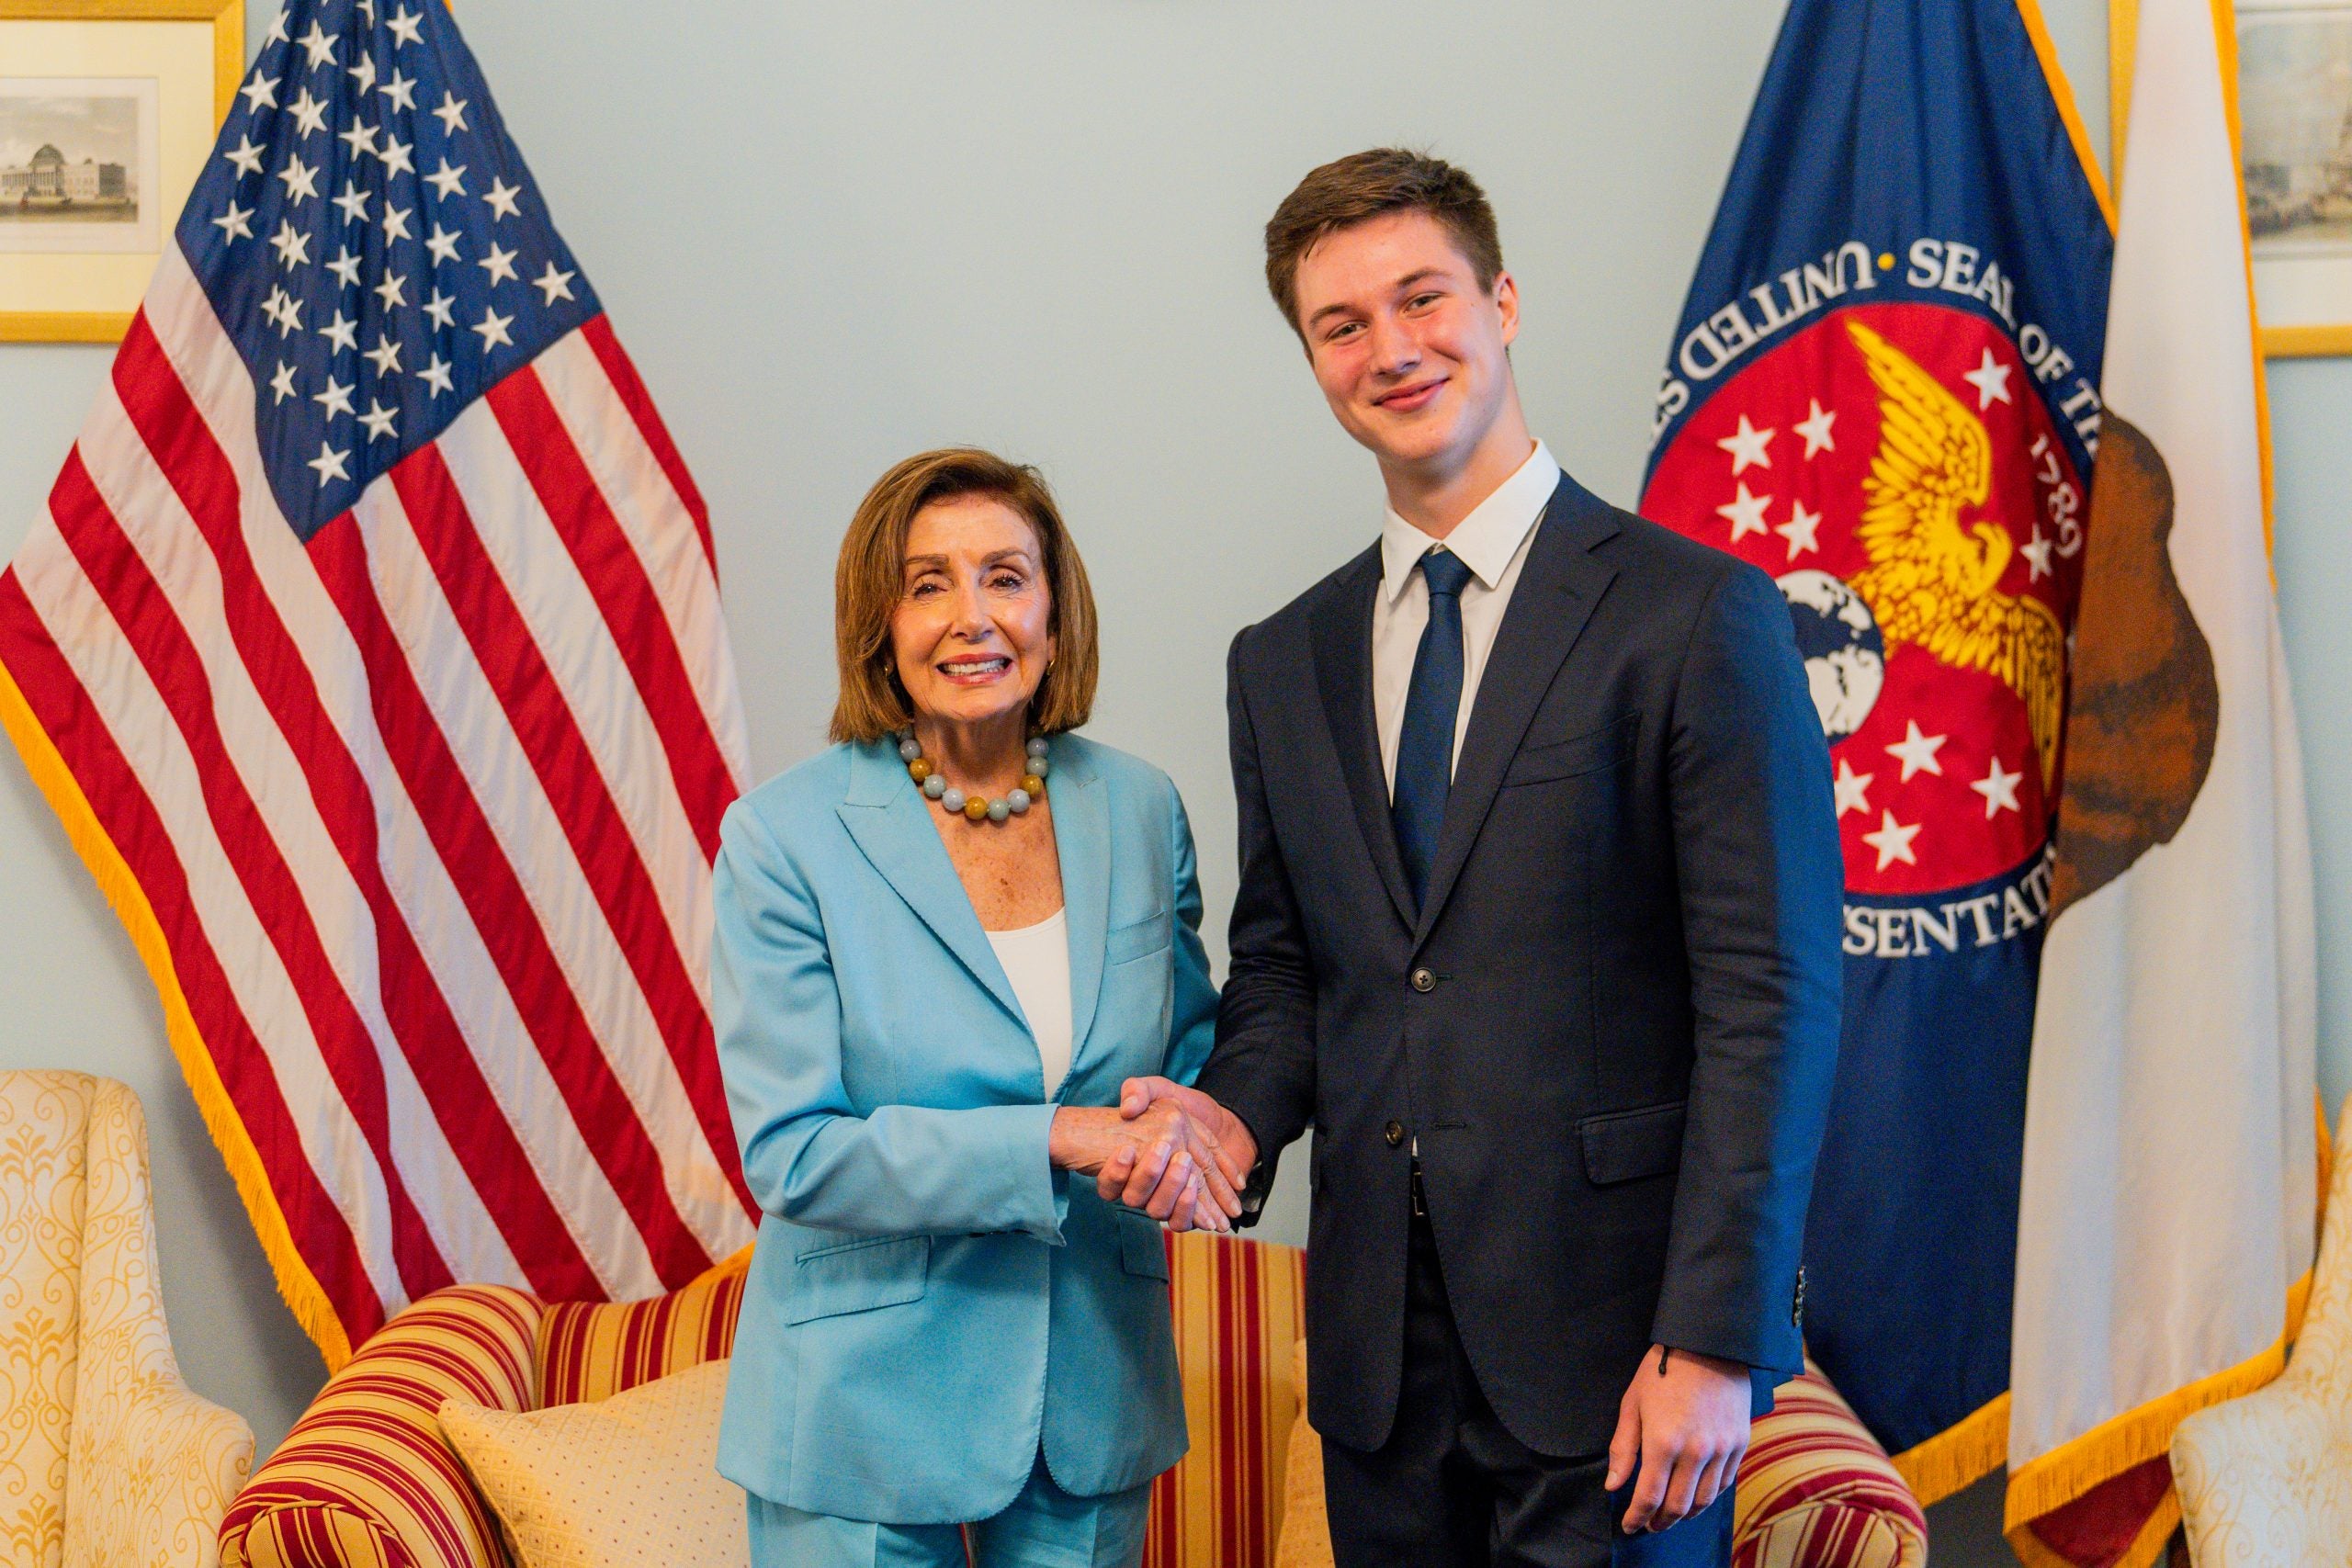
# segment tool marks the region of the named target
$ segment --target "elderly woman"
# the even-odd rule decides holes
[[[764,1212],[736,1338],[718,1462],[749,1495],[753,1562],[763,1568],[964,1563],[966,1529],[980,1564],[1134,1564],[1141,1553],[1150,1480],[1182,1456],[1186,1442],[1158,1217],[1222,1229],[1239,1207],[1212,1138],[1165,1101],[1131,1121],[1116,1106],[1125,1078],[1160,1074],[1189,1083],[1209,1052],[1216,1000],[1197,931],[1201,907],[1188,823],[1171,782],[1149,764],[1068,733],[1087,720],[1096,683],[1095,614],[1082,563],[1038,474],[978,450],[946,450],[904,460],[876,482],[852,521],[836,570],[837,745],[752,792],[727,814],[716,874],[715,1003],[720,1055],[750,1186]],[[1107,1201],[1102,1192],[1154,1191],[1149,1213]]]

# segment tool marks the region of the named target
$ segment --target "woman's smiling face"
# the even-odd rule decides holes
[[[896,670],[918,718],[956,726],[983,726],[1025,711],[1056,653],[1051,595],[1036,533],[1025,518],[995,496],[974,494],[936,501],[917,513],[908,530],[899,601],[891,615],[890,633]]]

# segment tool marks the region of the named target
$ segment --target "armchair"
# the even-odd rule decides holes
[[[2210,1407],[2182,1420],[2173,1439],[2171,1461],[2192,1557],[2200,1568],[2310,1568],[2352,1563],[2352,1157],[2340,1147],[2332,1175],[2313,1286],[2300,1335],[2282,1375],[2253,1393]]]
[[[0,1442],[0,1558],[41,1568],[213,1568],[220,1520],[251,1465],[254,1438],[243,1419],[193,1394],[180,1378],[165,1322],[157,1278],[144,1121],[136,1096],[122,1083],[73,1072],[0,1072],[0,1404],[11,1416]]]

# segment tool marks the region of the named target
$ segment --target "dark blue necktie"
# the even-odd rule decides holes
[[[1464,683],[1464,649],[1459,596],[1473,574],[1469,566],[1449,552],[1432,548],[1419,562],[1429,593],[1429,616],[1416,655],[1399,736],[1392,802],[1392,822],[1404,870],[1417,909],[1424,899],[1450,789],[1453,745]]]

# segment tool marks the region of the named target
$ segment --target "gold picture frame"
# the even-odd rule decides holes
[[[2218,0],[2215,12],[2233,20],[2222,39],[2248,220],[2263,352],[2267,358],[2352,355],[2352,0],[2236,0],[2225,13]],[[2110,0],[2110,93],[2113,163],[2120,182],[2139,0]]]
[[[15,213],[0,213],[0,342],[104,343],[119,342],[239,89],[244,61],[244,0],[0,0],[0,209],[14,193]],[[94,145],[61,152],[49,141],[21,165],[10,162],[20,136],[8,131],[59,123],[79,127]],[[87,242],[67,228],[69,220],[87,229]],[[58,195],[67,178],[77,182],[75,190]]]

